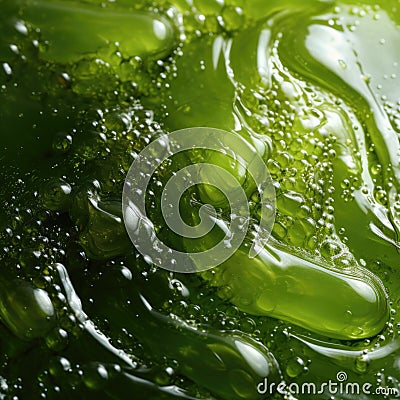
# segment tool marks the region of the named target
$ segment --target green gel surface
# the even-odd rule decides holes
[[[400,18],[398,1],[201,0],[0,0],[0,399],[100,400],[280,400],[294,397],[298,400],[396,398],[400,387],[400,282],[399,277],[400,183]],[[242,188],[249,205],[249,224],[242,247],[220,266],[197,274],[172,273],[156,267],[150,257],[143,257],[128,239],[121,214],[121,194],[128,169],[146,145],[175,130],[196,126],[220,128],[240,136],[249,144],[225,156],[213,151],[190,151],[164,162],[153,176],[146,191],[146,211],[152,223],[143,224],[156,248],[157,238],[177,250],[199,252],[214,246],[230,228],[231,209],[220,189],[234,196]],[[178,168],[199,162],[209,163],[199,174],[215,184],[192,186],[174,206],[188,226],[195,227],[203,204],[214,205],[216,226],[203,237],[191,240],[171,231],[161,214],[162,190]],[[248,254],[263,222],[269,221],[246,167],[258,155],[266,163],[274,185],[276,212],[270,239],[253,259]],[[347,374],[345,384],[371,385],[371,394],[329,393],[327,382],[338,382],[338,372]],[[317,393],[282,394],[277,388],[283,381],[292,387],[315,383]],[[257,391],[266,378],[272,394]],[[226,172],[238,181],[224,179]],[[222,150],[230,143],[219,143]]]

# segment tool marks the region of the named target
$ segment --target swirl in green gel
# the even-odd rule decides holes
[[[286,320],[310,330],[330,337],[342,339],[359,339],[374,336],[383,329],[388,318],[388,309],[387,296],[380,280],[368,271],[358,266],[350,271],[333,269],[329,266],[315,261],[309,261],[297,255],[288,253],[284,248],[275,243],[270,243],[252,260],[248,255],[246,249],[241,249],[217,269],[215,275],[212,279],[212,284],[221,288],[221,294],[242,310],[251,314],[270,316]]]

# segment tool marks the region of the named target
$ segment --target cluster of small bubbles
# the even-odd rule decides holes
[[[219,328],[222,329],[233,329],[237,326],[238,322],[239,321],[235,318],[230,317],[226,315],[226,313],[220,310],[219,309],[216,313],[215,317],[213,319],[214,323],[215,323],[219,324]]]
[[[44,373],[50,375],[49,378],[57,379],[57,382],[62,382],[64,381],[73,386],[78,387],[82,384],[86,386],[88,389],[99,390],[103,388],[109,378],[118,374],[121,372],[121,367],[117,364],[109,364],[106,366],[96,362],[88,365],[72,364],[67,358],[58,356],[50,359],[48,370]],[[47,382],[46,376],[45,375],[42,379]]]
[[[183,12],[183,26],[186,34],[189,38],[192,36],[200,36],[204,34],[214,34],[223,32],[229,34],[236,32],[236,31],[245,27],[250,23],[247,19],[243,11],[243,5],[238,1],[236,2],[220,0],[194,0],[189,9],[187,6]]]
[[[342,250],[340,246],[337,242],[338,241],[333,241],[328,239],[321,243],[320,248],[320,252],[322,256],[328,260],[329,260],[341,253]]]
[[[382,205],[387,205],[388,201],[386,190],[385,190],[380,186],[379,185],[374,188],[374,197],[377,202]]]
[[[82,59],[79,63],[74,64],[70,72],[72,83],[72,90],[77,94],[89,97],[92,96],[104,96],[108,95],[110,87],[118,87],[118,81],[110,64],[100,59]]]
[[[96,123],[99,127],[100,131],[84,132],[78,132],[76,135],[75,148],[75,169],[80,163],[84,163],[86,169],[90,160],[93,164],[93,169],[97,171],[97,180],[101,182],[102,190],[109,192],[115,191],[115,188],[122,184],[125,175],[137,153],[145,147],[160,128],[158,124],[154,122],[151,114],[149,114],[138,105],[124,112],[106,111],[104,112],[99,110]],[[105,163],[113,167],[110,168],[104,168]],[[76,155],[82,157],[77,160]],[[102,156],[99,160],[99,154]]]
[[[337,267],[341,269],[349,271],[350,273],[354,271],[354,265],[358,265],[357,264],[356,260],[353,254],[345,248],[341,248],[339,252],[334,256],[330,257],[335,263],[336,267]]]
[[[333,203],[323,207],[325,196],[331,196],[334,190],[331,180],[333,175],[332,163],[336,157],[336,152],[333,147],[335,137],[320,136],[317,129],[324,117],[323,113],[310,102],[310,109],[302,115],[293,109],[293,102],[285,99],[288,93],[292,93],[294,89],[288,90],[287,85],[293,86],[293,83],[284,78],[285,84],[277,84],[273,81],[272,86],[268,91],[258,92],[252,92],[246,89],[241,91],[241,103],[253,117],[245,119],[251,127],[251,120],[264,117],[268,123],[257,132],[264,132],[273,139],[272,153],[267,161],[269,171],[274,181],[280,185],[277,191],[277,215],[272,234],[279,239],[296,246],[304,246],[310,250],[314,249],[319,237],[323,238],[334,232]],[[313,88],[309,87],[309,98],[313,98]],[[296,98],[301,99],[301,90],[297,90],[298,94]]]
[[[345,202],[349,202],[353,201],[355,196],[354,191],[353,191],[350,189],[343,189],[340,196]]]
[[[168,87],[166,80],[167,75],[173,72],[173,66],[172,59],[167,63],[160,59],[150,62],[138,56],[129,56],[124,54],[124,50],[119,48],[119,43],[113,43],[104,47],[92,58],[84,58],[70,66],[66,74],[69,78],[68,84],[72,91],[82,96],[86,96],[108,102],[119,103],[125,102],[130,103],[134,101],[138,96],[151,96],[156,94],[160,97],[160,93]],[[110,87],[116,88],[110,92]]]

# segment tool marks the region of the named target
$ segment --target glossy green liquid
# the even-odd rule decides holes
[[[397,266],[399,259],[400,191],[400,10],[396,1],[356,3],[315,1],[167,0],[151,4],[144,1],[0,1],[0,168],[2,205],[0,212],[0,398],[99,399],[240,399],[283,398],[282,393],[264,394],[256,390],[260,382],[313,383],[320,385],[345,370],[348,382],[371,383],[371,394],[379,387],[399,389],[399,284]],[[240,164],[213,152],[195,151],[161,167],[149,188],[147,203],[155,234],[179,249],[199,252],[211,246],[222,237],[218,227],[202,240],[186,240],[168,231],[160,215],[160,192],[176,167],[188,162],[206,162],[222,167],[236,177],[248,197],[253,223],[241,248],[218,268],[193,275],[173,274],[153,267],[137,253],[126,234],[121,213],[121,193],[125,176],[136,155],[161,133],[198,125],[217,128],[240,134],[268,166],[276,191],[276,218],[270,240],[254,259],[247,254],[257,226],[263,218],[254,184]],[[220,226],[229,220],[229,205],[216,188],[203,185],[190,189],[180,205],[186,222],[196,225],[201,204],[215,205]],[[324,393],[294,395],[298,399],[358,398],[356,394],[330,393],[326,386]],[[366,400],[376,396],[363,393]]]

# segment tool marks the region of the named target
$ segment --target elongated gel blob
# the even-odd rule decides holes
[[[388,318],[388,309],[387,296],[380,280],[373,274],[361,267],[354,268],[351,272],[334,270],[327,265],[318,264],[289,253],[275,245],[269,245],[251,260],[244,249],[239,250],[227,261],[217,268],[212,283],[221,288],[221,293],[242,310],[251,314],[269,316],[285,320],[310,330],[333,338],[346,339],[359,339],[374,336],[382,330]]]
[[[161,57],[169,52],[173,44],[174,35],[172,26],[167,20],[148,13],[131,12],[124,10],[113,11],[103,8],[65,1],[39,1],[31,0],[26,2],[23,16],[26,20],[39,28],[44,40],[48,41],[48,49],[43,55],[50,60],[57,62],[74,62],[86,54],[96,52],[102,47],[109,44],[117,44],[124,57],[137,56],[156,55]]]

